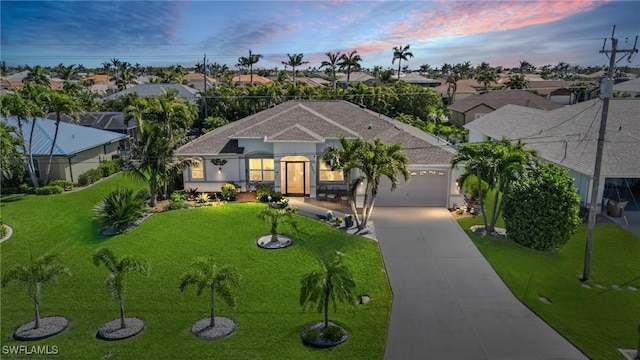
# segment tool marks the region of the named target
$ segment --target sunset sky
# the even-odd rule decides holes
[[[257,68],[282,68],[287,53],[302,53],[309,66],[319,66],[326,52],[358,50],[365,67],[376,65],[391,67],[392,47],[409,44],[414,56],[407,64],[414,70],[424,63],[437,68],[444,63],[470,62],[475,66],[484,60],[495,66],[516,66],[521,59],[538,66],[562,61],[582,65],[605,65],[608,59],[598,52],[602,47],[603,38],[611,36],[612,26],[616,24],[621,47],[632,47],[635,36],[640,34],[640,1],[572,1],[568,0],[466,1],[356,1],[26,1],[9,1],[1,0],[1,58],[9,65],[32,65],[83,64],[88,67],[97,67],[113,58],[147,66],[180,64],[193,67],[206,53],[210,63],[217,62],[234,68],[238,57],[248,55],[248,50],[264,55]],[[640,63],[637,56],[630,65],[637,67]]]

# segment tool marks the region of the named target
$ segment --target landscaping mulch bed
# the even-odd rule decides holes
[[[40,326],[37,330],[35,327],[35,320],[28,323],[24,324],[17,329],[13,335],[14,339],[21,341],[32,341],[44,339],[58,334],[66,330],[69,324],[69,320],[67,318],[60,316],[52,316],[40,318]]]
[[[196,336],[202,339],[211,340],[221,339],[229,336],[235,333],[237,326],[234,320],[226,317],[221,317],[215,316],[215,326],[210,328],[210,317],[204,318],[196,322],[191,328],[191,332]]]
[[[121,329],[121,319],[119,318],[105,323],[99,330],[96,335],[97,338],[110,341],[113,340],[123,340],[134,336],[142,332],[145,328],[145,323],[143,319],[132,317],[127,317],[125,320],[126,327]]]

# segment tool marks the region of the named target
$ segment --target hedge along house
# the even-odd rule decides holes
[[[68,180],[77,183],[78,176],[91,169],[97,168],[101,162],[121,156],[121,152],[125,147],[126,135],[108,131],[96,129],[64,122],[60,122],[57,139],[54,148],[49,180],[58,179]],[[38,179],[42,178],[45,174],[49,160],[49,155],[56,128],[54,120],[38,118],[34,120],[25,121],[21,124],[28,147],[29,135],[33,126],[33,138],[31,149]],[[18,128],[17,118],[3,118],[2,121],[8,125]]]
[[[401,181],[396,191],[391,192],[389,180],[383,179],[376,202],[377,206],[451,206],[461,200],[456,188],[455,181],[461,171],[457,169],[451,170],[449,163],[455,153],[454,149],[444,141],[413,127],[345,101],[289,101],[214,130],[177,149],[174,155],[199,159],[198,163],[184,171],[184,188],[196,188],[202,192],[220,191],[223,184],[230,181],[238,183],[245,189],[251,188],[256,182],[268,183],[285,195],[315,197],[320,189],[347,189],[347,184],[341,171],[332,171],[320,158],[328,145],[339,146],[339,138],[373,140],[379,138],[387,143],[402,143],[409,158],[411,177],[410,182]]]

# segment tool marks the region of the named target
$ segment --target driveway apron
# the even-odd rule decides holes
[[[587,359],[582,353],[520,302],[511,292],[446,209],[442,208],[388,208],[376,207],[372,215],[394,297],[384,359],[388,360],[439,359]]]

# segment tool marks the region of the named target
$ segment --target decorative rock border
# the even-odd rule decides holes
[[[96,335],[98,339],[109,341],[122,340],[135,336],[144,331],[146,325],[143,319],[135,317],[126,317],[125,320],[126,327],[121,329],[120,325],[121,319],[119,318],[105,323],[98,331]]]
[[[9,226],[5,224],[3,224],[1,225],[6,231],[6,233],[4,237],[0,238],[0,242],[6,241],[7,240],[11,237],[13,233],[13,229]]]
[[[321,329],[322,329],[324,325],[324,321],[320,321],[305,325],[302,329],[300,333],[301,339],[304,344],[312,347],[319,348],[329,348],[334,347],[343,343],[349,338],[349,334],[347,329],[341,325],[335,322],[329,321],[329,326],[335,326],[339,327],[343,330],[345,334],[340,340],[336,341],[332,341],[323,337]],[[309,330],[320,330],[320,334],[319,338],[314,341],[306,340],[306,335]]]
[[[278,249],[282,249],[290,246],[293,244],[293,240],[289,237],[285,235],[277,234],[278,242],[271,242],[271,235],[266,235],[259,238],[256,242],[257,246],[263,249],[273,250]]]
[[[493,232],[490,234],[486,234],[485,230],[484,229],[484,225],[474,225],[469,228],[471,232],[478,233],[485,235],[496,236],[496,237],[507,238],[507,234],[506,229],[502,228],[495,227]]]
[[[70,323],[67,318],[60,316],[53,316],[47,317],[40,318],[40,326],[37,330],[35,327],[35,320],[20,326],[13,335],[13,339],[20,341],[30,341],[41,340],[61,333],[65,331]]]
[[[236,332],[237,326],[236,322],[232,319],[225,317],[215,317],[215,327],[210,327],[210,317],[206,317],[193,324],[191,328],[191,333],[199,338],[206,340],[213,340],[222,339],[232,335]]]

